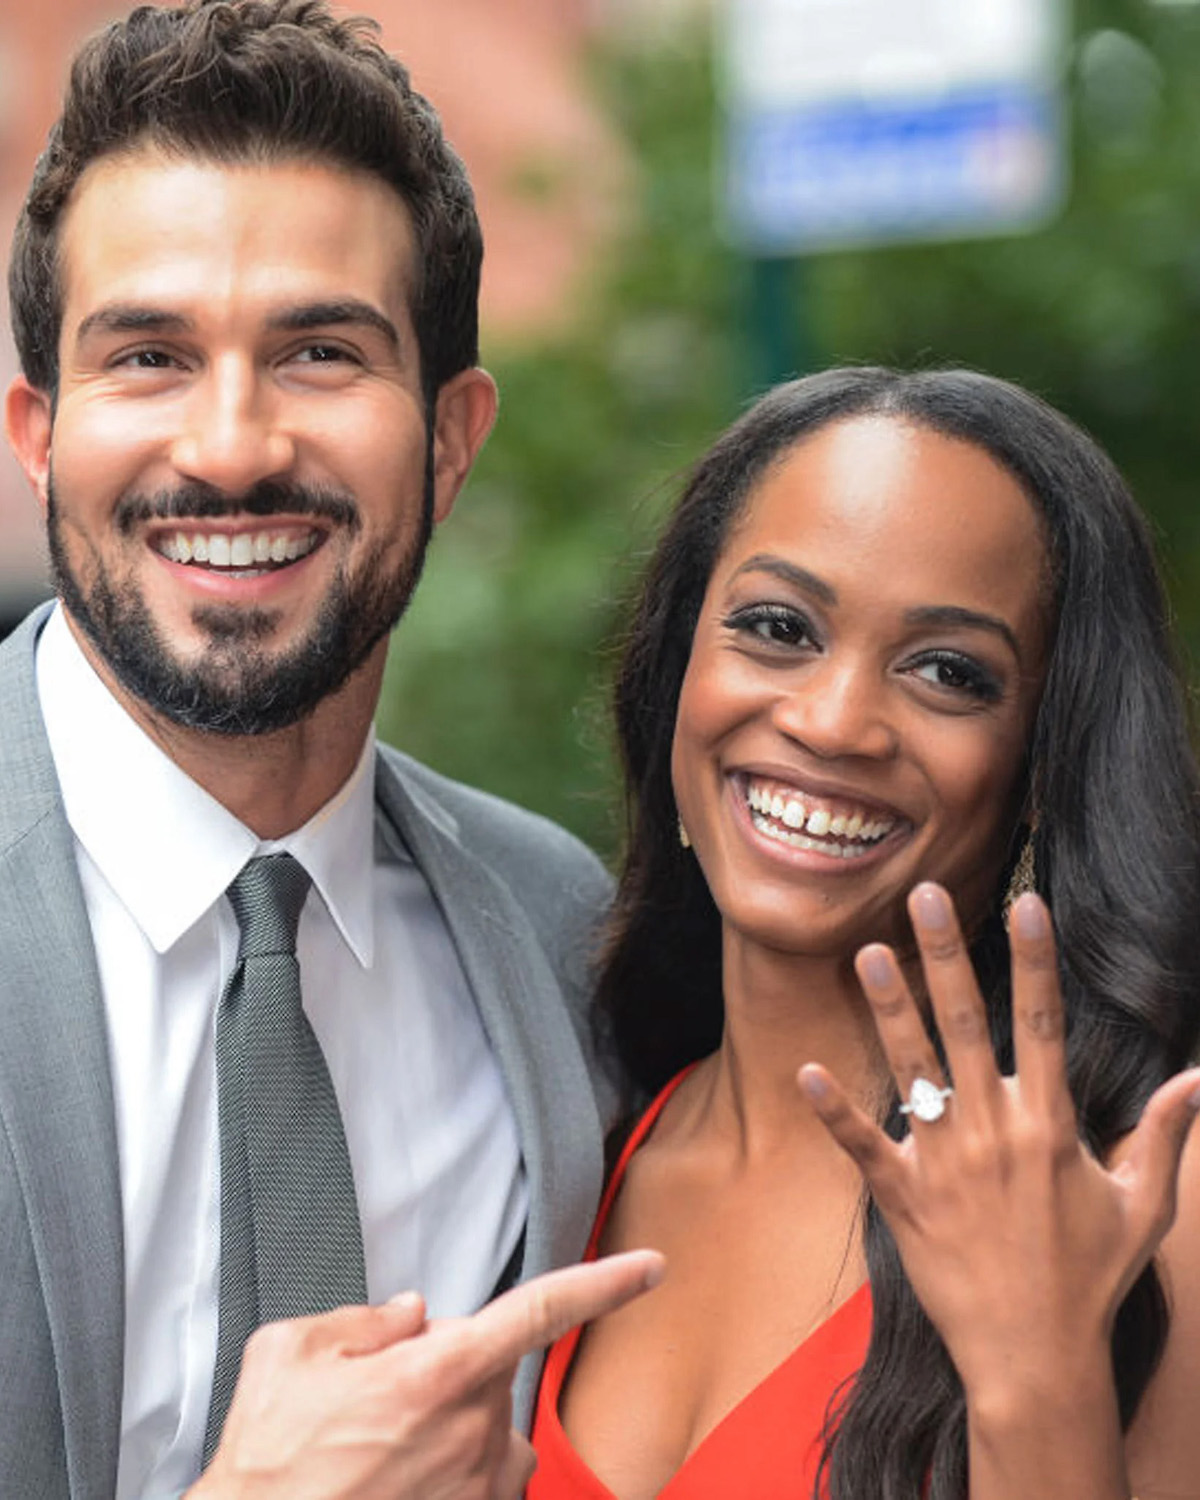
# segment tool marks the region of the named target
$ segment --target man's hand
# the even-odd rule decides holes
[[[518,1500],[534,1468],[532,1449],[511,1427],[511,1381],[523,1355],[548,1345],[572,1327],[605,1314],[658,1283],[663,1272],[663,1258],[653,1251],[634,1251],[543,1275],[507,1293],[471,1317],[427,1322],[420,1297],[408,1293],[380,1307],[346,1307],[327,1314],[265,1325],[249,1341],[220,1446],[203,1478],[188,1492],[188,1500],[466,1500]]]

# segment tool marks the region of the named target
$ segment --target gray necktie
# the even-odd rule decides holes
[[[220,1147],[220,1254],[218,1347],[204,1449],[205,1463],[216,1448],[240,1368],[244,1343],[259,1324],[366,1301],[363,1252],[353,1179],[340,1112],[323,1054],[302,1007],[295,935],[311,878],[296,860],[285,853],[251,860],[227,891],[242,933],[237,964],[222,996],[215,1027]]]

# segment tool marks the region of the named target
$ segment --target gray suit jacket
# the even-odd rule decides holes
[[[40,610],[0,647],[0,1495],[5,1500],[112,1500],[116,1477],[123,1365],[123,1249],[117,1145],[102,996],[74,852],[37,703],[33,665]],[[443,778],[394,751],[384,750],[376,771],[382,835],[402,842],[424,873],[455,941],[514,1106],[531,1196],[522,1277],[579,1258],[597,1204],[602,1174],[602,1130],[612,1101],[593,1066],[584,1020],[590,943],[610,886],[597,860],[555,824]],[[523,1365],[516,1391],[516,1421],[527,1423],[539,1363],[533,1358]],[[463,1233],[470,1234],[470,1205],[464,1205]]]

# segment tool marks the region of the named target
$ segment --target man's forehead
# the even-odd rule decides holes
[[[222,161],[145,144],[97,159],[82,173],[64,213],[59,242],[59,273],[66,303],[119,297],[185,285],[188,269],[202,290],[217,290],[226,278],[247,287],[254,278],[282,283],[288,276],[351,278],[387,297],[410,304],[417,256],[412,218],[401,196],[380,177],[322,159],[286,155]]]

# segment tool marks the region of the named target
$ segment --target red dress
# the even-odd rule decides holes
[[[871,1320],[870,1284],[865,1282],[721,1420],[693,1451],[659,1495],[664,1500],[811,1500],[822,1448],[821,1433],[830,1397],[843,1382],[854,1377],[865,1359]],[[575,1452],[558,1418],[559,1396],[581,1333],[576,1328],[559,1340],[549,1351],[538,1399],[532,1438],[539,1465],[526,1493],[527,1500],[617,1500]],[[598,1242],[629,1160],[646,1136],[673,1091],[689,1069],[670,1081],[639,1123],[621,1155],[603,1199],[584,1259],[595,1259]]]

